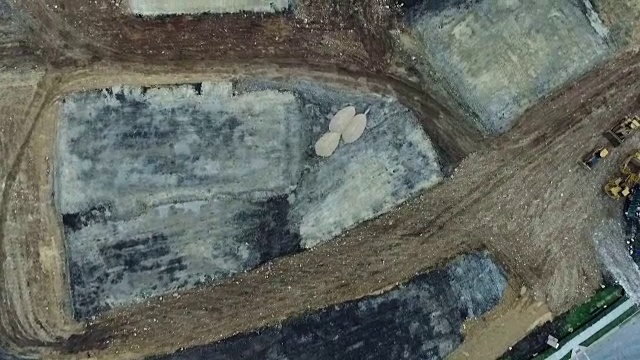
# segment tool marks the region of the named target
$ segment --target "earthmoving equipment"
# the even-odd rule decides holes
[[[636,151],[631,155],[626,158],[623,162],[620,167],[620,172],[627,177],[627,184],[631,185],[640,182],[640,151]]]
[[[630,255],[636,264],[640,264],[640,241],[635,241],[640,234],[640,150],[636,150],[621,163],[620,167],[620,171],[623,176],[609,182],[604,186],[604,190],[608,195],[614,199],[626,198],[624,210],[624,215],[627,225],[627,239],[626,244]]]
[[[603,147],[597,148],[591,151],[588,155],[583,158],[581,162],[588,170],[592,170],[600,160],[608,156],[609,154],[609,149],[605,146]]]
[[[620,172],[622,176],[608,182],[604,187],[605,193],[614,199],[627,198],[631,193],[631,188],[632,188],[640,183],[640,151],[635,151],[623,161],[620,167]]]
[[[640,118],[637,116],[626,118],[626,119],[606,132],[605,135],[610,142],[615,147],[619,146],[636,129],[640,128]]]
[[[624,178],[619,178],[612,180],[605,184],[604,189],[605,193],[615,200],[617,200],[621,198],[625,198],[630,195],[631,191],[629,187],[623,179]]]

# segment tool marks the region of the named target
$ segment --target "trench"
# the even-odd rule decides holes
[[[441,159],[412,112],[392,97],[335,90],[307,81],[244,80],[227,83],[211,83],[149,88],[115,88],[71,94],[63,101],[54,174],[55,205],[63,223],[75,319],[85,319],[110,309],[130,305],[147,299],[212,283],[272,260],[313,247],[364,221],[382,214],[443,179]],[[313,154],[313,144],[327,129],[332,112],[347,105],[354,105],[360,113],[368,112],[367,132],[354,144],[343,143],[330,158],[322,159]]]

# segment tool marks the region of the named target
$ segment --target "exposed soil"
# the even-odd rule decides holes
[[[82,62],[98,58],[142,60],[146,62],[163,63],[170,60],[223,60],[227,62],[268,59],[271,64],[276,59],[319,62],[346,63],[381,70],[389,59],[389,43],[380,39],[393,24],[395,6],[392,1],[352,0],[343,2],[325,1],[307,1],[297,6],[297,14],[252,14],[248,13],[219,15],[208,14],[198,16],[188,15],[149,19],[126,14],[126,3],[121,0],[101,0],[88,2],[80,0],[35,0],[18,5],[33,17],[33,22],[48,33],[37,36],[39,46],[49,51],[52,61],[67,63],[71,60]],[[62,55],[63,59],[59,59],[52,42],[62,42],[62,48],[75,50]]]
[[[232,337],[221,342],[146,359],[151,360],[231,359],[242,358],[251,359],[272,358],[312,360],[337,359],[397,359],[405,357],[420,359],[441,359],[464,340],[460,332],[463,319],[470,314],[480,314],[495,306],[507,286],[506,280],[498,267],[484,253],[461,256],[442,269],[416,276],[412,280],[381,295],[376,295],[326,308],[321,311],[284,321],[280,326],[270,327]]]
[[[35,31],[29,46],[44,54],[46,72],[37,80],[12,77],[13,87],[2,88],[1,109],[10,122],[2,124],[2,197],[0,222],[2,269],[0,317],[0,345],[61,358],[138,359],[143,356],[211,342],[333,304],[366,296],[439,266],[467,250],[486,248],[501,262],[515,287],[526,283],[536,301],[543,301],[557,314],[584,300],[602,281],[591,241],[594,222],[616,206],[601,195],[601,182],[611,175],[603,172],[587,173],[576,161],[603,141],[600,133],[640,106],[640,57],[634,53],[624,54],[526,112],[512,131],[496,139],[483,141],[445,97],[432,93],[423,85],[389,73],[393,60],[390,42],[369,40],[385,33],[394,21],[382,2],[366,7],[354,0],[349,12],[337,10],[340,16],[319,15],[322,5],[308,6],[286,16],[209,16],[146,20],[123,15],[118,1],[21,1]],[[49,174],[58,110],[55,99],[72,90],[122,84],[143,85],[225,79],[238,74],[310,78],[319,82],[392,94],[414,110],[439,151],[445,166],[459,165],[448,180],[391,212],[312,250],[278,260],[215,286],[156,299],[122,310],[111,311],[91,321],[83,333],[70,317],[60,226],[52,208]],[[616,150],[610,160],[613,164],[626,154]]]
[[[465,342],[445,359],[450,360],[496,359],[520,340],[521,335],[530,331],[537,326],[550,320],[552,315],[547,306],[542,302],[538,302],[532,299],[527,292],[526,286],[520,289],[509,286],[500,305],[480,318],[466,322],[464,329]]]

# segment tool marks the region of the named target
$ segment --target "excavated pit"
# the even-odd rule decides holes
[[[417,55],[426,57],[427,63],[417,67],[426,75],[435,70],[443,84],[460,99],[462,105],[477,115],[478,127],[487,133],[500,133],[510,128],[514,120],[529,107],[564,84],[577,78],[613,54],[617,48],[608,28],[604,23],[590,0],[547,0],[534,2],[517,0],[446,0],[442,1],[411,1],[406,7],[406,19],[413,33],[421,45]]]
[[[106,290],[79,286],[91,299],[82,306],[85,316],[113,306],[121,308],[93,319],[86,331],[58,331],[59,308],[67,315],[66,301],[53,270],[58,271],[58,228],[48,232],[49,166],[57,172],[59,159],[48,152],[53,126],[47,103],[68,90],[66,83],[75,81],[75,89],[129,83],[110,79],[96,86],[96,78],[112,76],[138,63],[145,68],[139,76],[180,73],[205,68],[213,74],[219,64],[244,64],[247,58],[266,66],[319,70],[347,76],[373,78],[397,92],[397,98],[415,111],[439,152],[447,167],[483,147],[466,125],[466,115],[477,116],[485,130],[508,128],[518,113],[620,49],[600,36],[593,24],[600,18],[614,39],[637,40],[638,7],[633,0],[543,1],[534,6],[524,1],[442,1],[427,15],[429,45],[443,45],[448,51],[435,53],[468,70],[471,75],[457,73],[430,58],[428,66],[412,62],[426,79],[398,80],[387,35],[392,29],[383,3],[368,0],[360,13],[356,2],[315,2],[299,1],[307,10],[283,17],[272,15],[134,17],[122,9],[118,1],[47,0],[23,2],[0,1],[3,70],[38,60],[38,68],[49,73],[26,96],[12,88],[5,90],[3,113],[9,126],[2,130],[4,187],[2,315],[0,347],[11,353],[37,353],[52,344],[48,338],[59,334],[60,348],[77,349],[68,357],[132,358],[208,343],[282,319],[301,314],[309,303],[313,310],[366,295],[442,263],[451,256],[468,250],[468,244],[484,243],[509,272],[533,284],[550,284],[541,292],[555,308],[574,306],[597,282],[589,251],[576,226],[558,214],[571,212],[555,198],[558,193],[572,199],[585,199],[580,179],[558,171],[596,143],[595,136],[574,133],[565,145],[552,147],[557,134],[585,127],[595,131],[635,108],[637,72],[631,64],[611,64],[611,73],[563,90],[567,99],[534,108],[520,123],[534,143],[546,145],[525,152],[547,160],[533,165],[508,148],[470,173],[457,173],[449,183],[425,193],[425,203],[417,202],[387,222],[373,222],[373,229],[357,241],[347,236],[273,265],[282,273],[256,271],[242,276],[256,281],[238,286],[205,287],[173,297],[172,303],[153,300],[132,307],[127,304],[182,286],[184,282],[158,285],[156,276],[145,277],[163,266],[188,280],[183,289],[216,279],[198,273],[190,261],[172,257],[184,229],[202,232],[213,219],[200,209],[226,194],[167,203],[171,198],[162,188],[129,197],[141,188],[133,181],[112,187],[112,193],[92,193],[94,181],[67,188],[67,196],[108,196],[114,204],[77,203],[79,209],[57,214],[68,219],[65,234],[67,260],[80,260],[76,280],[111,286],[115,297],[104,297]],[[267,227],[269,234],[290,234],[283,247],[247,247],[250,260],[259,261],[321,242],[327,234],[314,234],[315,229],[292,217],[295,198],[286,193],[277,198],[244,198],[233,192],[232,200],[251,210],[240,228],[251,234]],[[116,266],[108,268],[98,247],[83,249],[93,235],[82,238],[78,232],[102,234],[110,228],[136,235],[131,239],[109,237]],[[158,252],[169,251],[159,268],[137,269],[130,255],[140,249],[135,242],[159,243]],[[457,96],[458,103],[472,115],[444,108],[441,101],[430,98],[433,92],[416,85],[429,84],[430,76]],[[165,239],[148,234],[164,214],[184,227]],[[200,239],[191,251],[208,261],[212,242]],[[510,172],[512,162],[523,176],[514,178],[487,170],[496,164]],[[105,275],[132,274],[118,284],[107,284]],[[487,141],[488,147],[503,147],[521,131],[497,141]],[[178,196],[208,188],[204,184],[190,184]],[[225,261],[216,263],[231,274],[253,263],[237,261],[238,269],[224,268]],[[237,209],[231,206],[212,214],[220,220]],[[548,61],[544,51],[555,51],[567,55]],[[386,194],[365,184],[366,196]],[[455,26],[460,18],[474,31],[468,38],[468,28]],[[141,280],[141,292],[127,294],[127,287],[136,287]],[[286,86],[298,101],[304,92]],[[543,225],[535,220],[517,221],[527,216],[546,219]],[[515,110],[511,118],[493,109]],[[480,153],[470,161],[482,163],[486,154]],[[331,112],[344,103],[340,93]],[[518,76],[503,84],[504,77],[515,72]],[[569,179],[558,186],[548,179]],[[592,209],[582,203],[568,209]],[[606,111],[589,119],[595,108]],[[126,156],[113,161],[117,170]],[[305,205],[322,212],[324,205]],[[350,222],[341,217],[336,229]],[[426,47],[417,55],[431,57]],[[231,87],[243,94],[241,82]],[[305,163],[305,168],[318,169],[322,166]],[[179,81],[199,81],[197,75]],[[119,102],[117,88],[110,96]],[[324,214],[307,222],[312,226]],[[73,72],[81,66],[84,76]],[[98,62],[95,69],[83,67]],[[495,93],[496,84],[505,93]],[[593,218],[585,215],[575,222]]]
[[[337,91],[308,82],[245,81],[212,83],[153,88],[115,88],[71,94],[64,100],[59,128],[55,177],[55,203],[63,223],[75,318],[86,318],[112,308],[219,280],[276,258],[310,248],[363,221],[383,213],[443,178],[435,149],[410,111],[390,97]],[[352,144],[343,143],[329,159],[316,157],[312,144],[327,130],[331,114],[346,105],[355,105],[360,113],[368,109],[368,125],[362,138]]]

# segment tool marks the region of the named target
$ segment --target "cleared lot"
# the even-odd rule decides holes
[[[383,213],[420,191],[437,183],[442,177],[436,152],[411,112],[391,97],[340,91],[308,82],[293,81],[287,84],[245,80],[241,82],[221,82],[146,89],[125,87],[72,94],[65,99],[59,131],[55,171],[55,200],[64,228],[76,318],[83,318],[153,296],[216,281],[274,259],[321,243],[358,223]],[[343,144],[330,158],[320,158],[313,152],[313,144],[327,129],[332,113],[348,104],[356,106],[360,112],[369,109],[368,128],[358,142]]]
[[[601,22],[597,13],[580,1],[561,0],[519,1],[486,0],[482,1],[459,1],[423,2],[409,10],[408,18],[412,28],[424,47],[424,54],[432,65],[445,79],[468,107],[479,116],[480,127],[491,133],[504,131],[528,107],[567,81],[581,75],[613,52],[608,37],[608,30]]]

